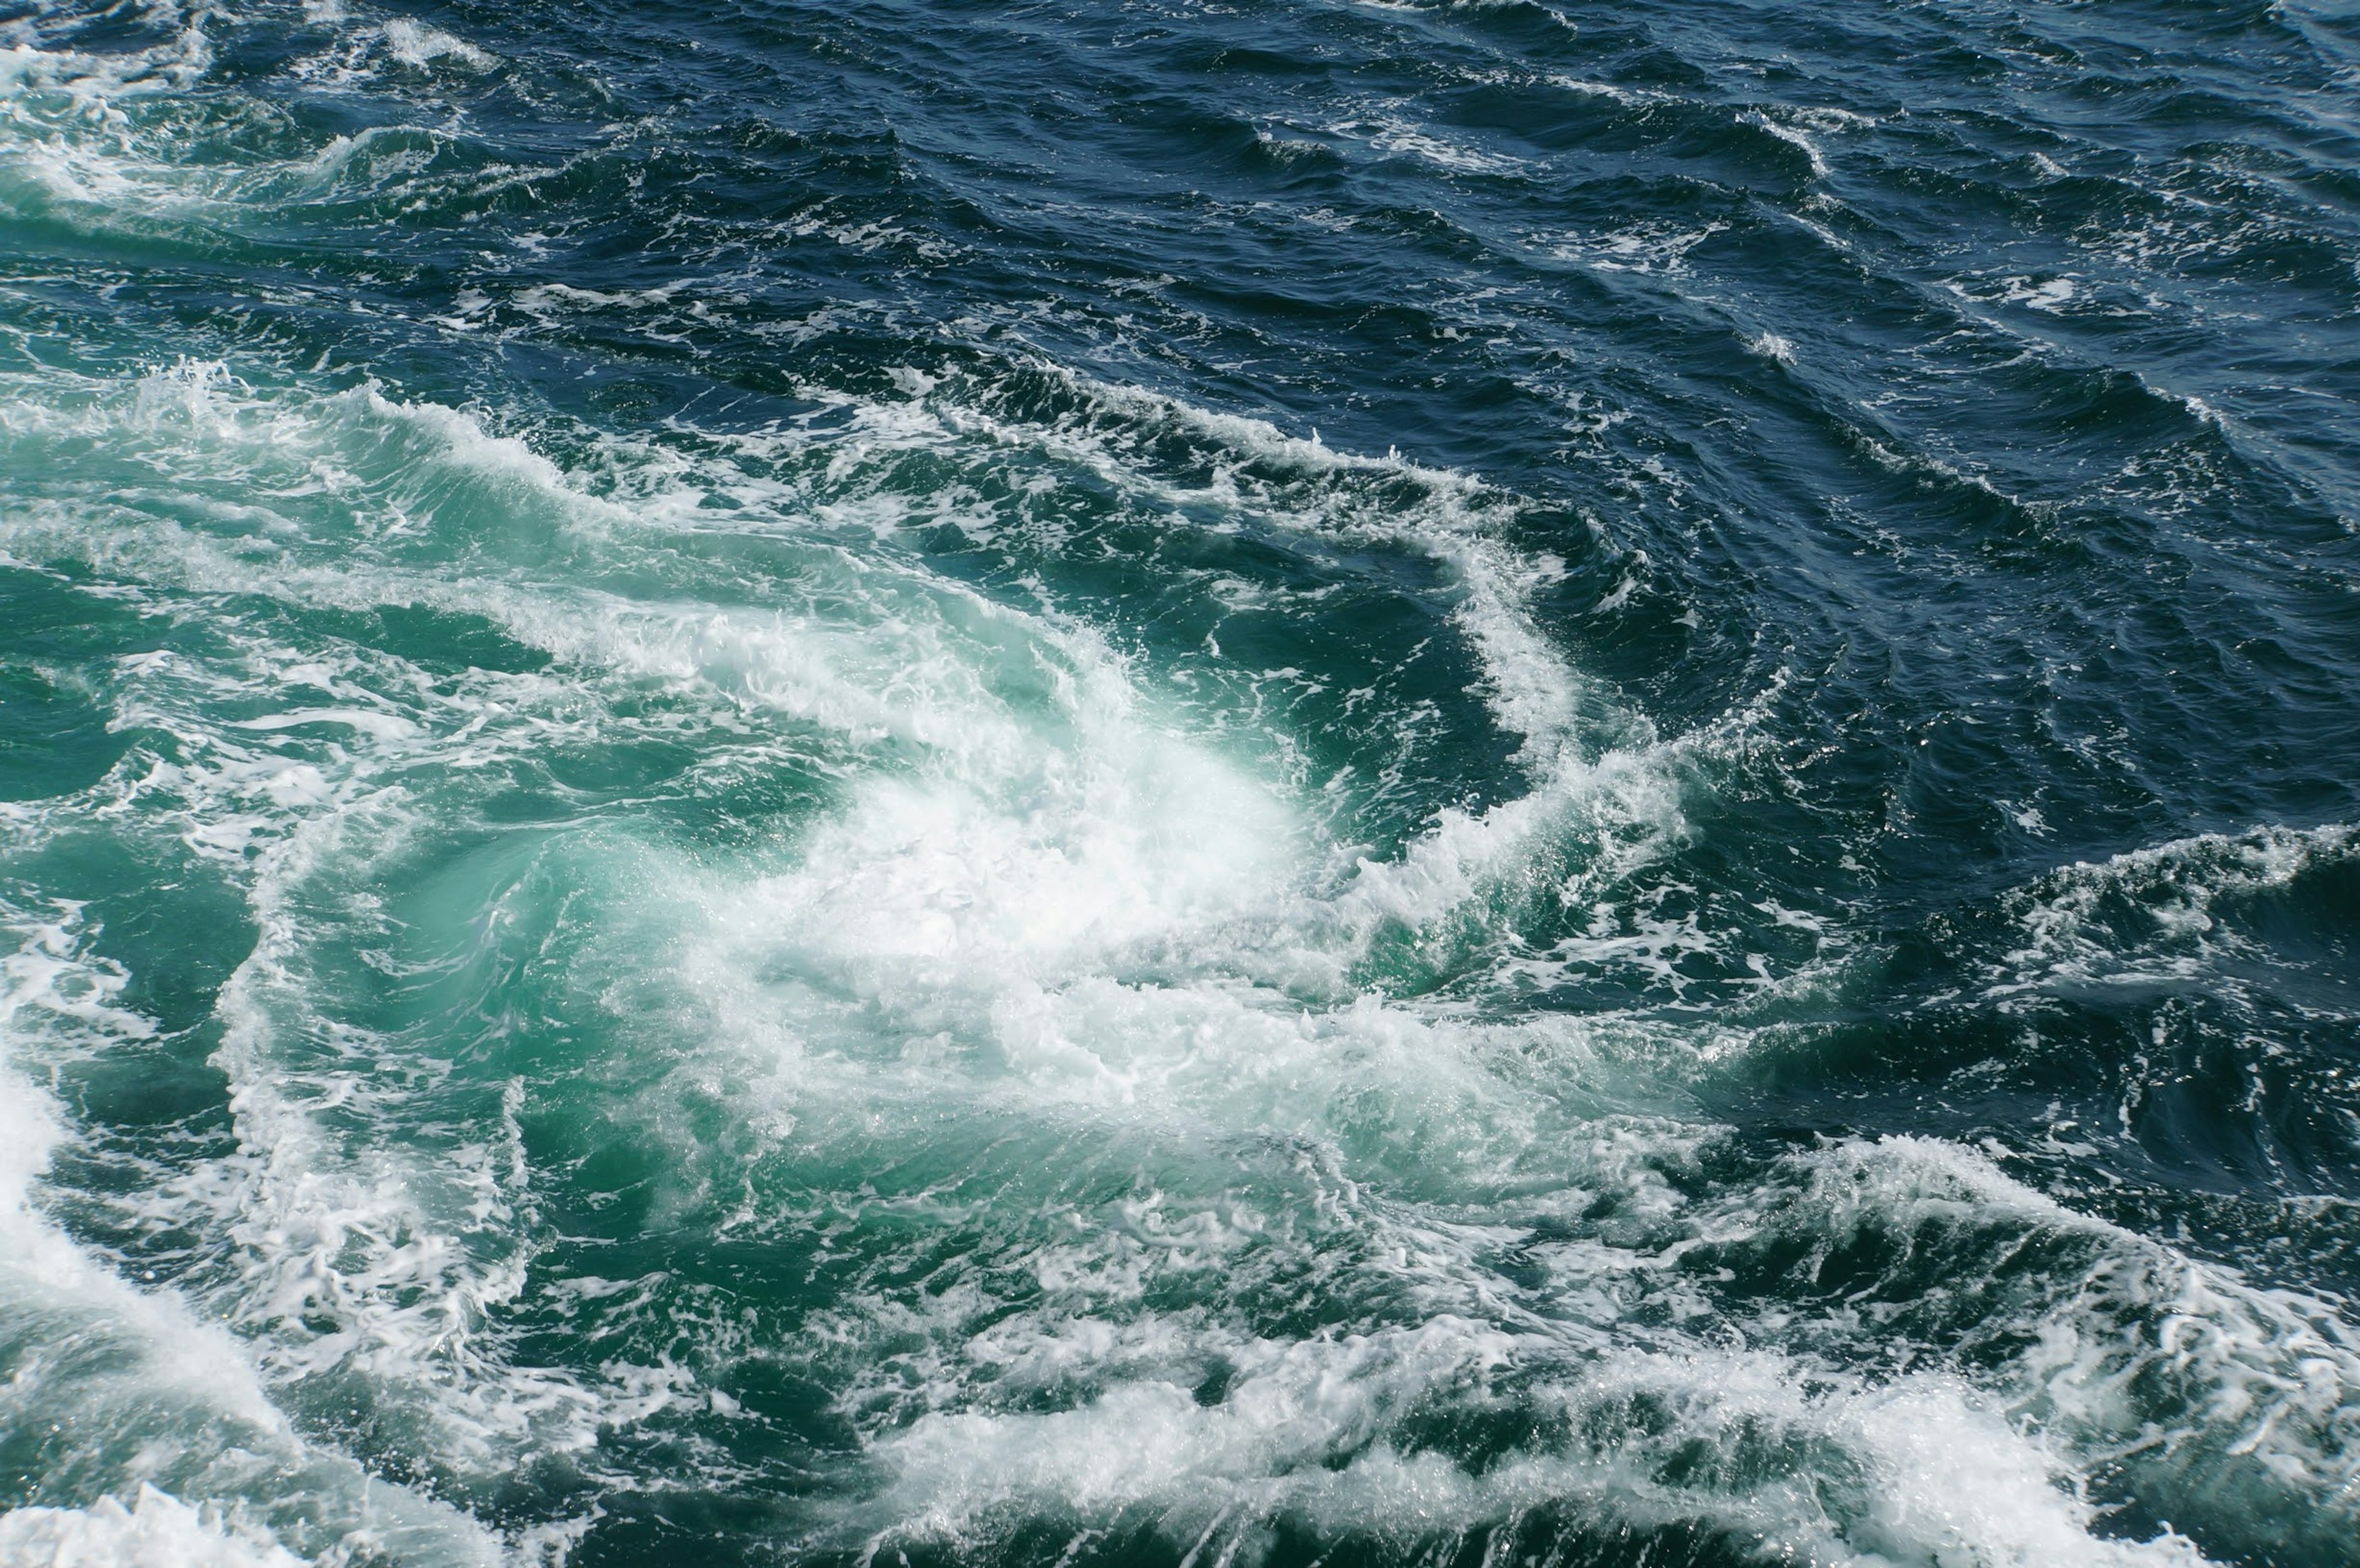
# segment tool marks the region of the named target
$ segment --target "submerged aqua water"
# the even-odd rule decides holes
[[[1579,1564],[2352,1564],[2360,1541],[2360,21],[2330,1],[1328,4],[1322,0],[377,5],[16,3],[0,16],[0,1562],[1565,1568]]]

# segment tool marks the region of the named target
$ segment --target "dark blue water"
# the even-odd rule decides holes
[[[2335,4],[949,4],[0,5],[0,1563],[1548,1568],[1777,1563],[1941,1567],[2360,1563],[2360,15]]]

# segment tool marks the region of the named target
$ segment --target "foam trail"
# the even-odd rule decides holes
[[[255,1373],[246,1345],[165,1290],[142,1290],[74,1243],[41,1213],[35,1193],[53,1155],[70,1138],[54,1102],[24,1076],[27,1056],[57,1061],[154,1037],[152,1024],[115,1002],[128,976],[84,951],[93,932],[78,907],[64,904],[45,919],[8,910],[23,945],[0,965],[0,1337],[15,1365],[0,1407],[0,1426],[46,1426],[52,1449],[80,1475],[109,1476],[115,1491],[82,1508],[23,1507],[0,1516],[0,1562],[283,1563],[294,1561],[266,1519],[327,1546],[388,1545],[417,1563],[467,1565],[497,1562],[498,1544],[462,1514],[363,1475],[350,1462],[313,1451],[294,1432]],[[165,1479],[181,1497],[156,1488],[150,1478]]]
[[[1933,1139],[1888,1137],[1873,1145],[1847,1144],[1802,1163],[1808,1179],[1798,1202],[1813,1212],[1812,1228],[1836,1240],[1865,1233],[1917,1235],[1927,1247],[1955,1238],[1951,1268],[1965,1279],[1996,1269],[2026,1229],[2071,1240],[2082,1250],[2084,1273],[2046,1284],[2055,1300],[2005,1328],[2034,1340],[2016,1376],[2049,1426],[2092,1453],[2141,1438],[2157,1424],[2169,1425],[2175,1465],[2220,1477],[2212,1485],[2252,1488],[2269,1512],[2296,1504],[2360,1527],[2360,1453],[2351,1445],[2350,1411],[2360,1404],[2360,1334],[2333,1301],[2290,1290],[2255,1288],[2234,1271],[2070,1209],[2004,1175],[1983,1155]]]
[[[2092,1532],[2100,1516],[2076,1491],[2071,1466],[2017,1432],[1972,1388],[1944,1377],[1914,1377],[1878,1389],[1812,1374],[1775,1356],[1715,1353],[1612,1356],[1561,1382],[1513,1370],[1548,1346],[1442,1319],[1413,1334],[1240,1351],[1247,1368],[1222,1402],[1208,1409],[1175,1384],[1131,1380],[1085,1408],[1043,1416],[925,1416],[884,1448],[894,1469],[896,1522],[868,1540],[871,1558],[909,1543],[971,1540],[1002,1517],[1099,1519],[1143,1510],[1167,1541],[1236,1552],[1277,1528],[1307,1528],[1328,1538],[1516,1540],[1526,1522],[1592,1508],[1665,1521],[1697,1519],[1803,1561],[1839,1563],[1918,1562],[1990,1564],[2192,1565],[2206,1561],[2184,1537],[2126,1542]],[[1437,1453],[1406,1451],[1383,1436],[1404,1411],[1439,1395],[1504,1394],[1513,1378],[1515,1394],[1600,1437],[1595,1449],[1517,1457],[1473,1475]],[[1818,1482],[1762,1458],[1783,1448],[1813,1453]],[[1658,1478],[1677,1454],[1687,1474],[1722,1476],[1668,1486]]]
[[[1612,885],[1676,844],[1687,830],[1682,798],[1699,765],[1758,721],[1775,690],[1713,728],[1666,743],[1645,720],[1584,682],[1534,620],[1531,594],[1564,574],[1560,559],[1523,555],[1502,541],[1520,503],[1464,476],[1398,459],[1358,456],[1284,434],[1263,420],[1213,412],[1163,395],[1097,383],[1052,366],[1043,369],[1084,411],[1047,421],[1011,419],[994,410],[990,393],[962,397],[930,377],[912,383],[913,401],[900,411],[866,409],[854,447],[934,447],[960,435],[1043,451],[1159,507],[1242,513],[1260,525],[1331,538],[1384,540],[1419,552],[1449,571],[1458,588],[1453,621],[1477,656],[1492,722],[1519,741],[1518,757],[1533,779],[1529,792],[1480,811],[1443,808],[1397,862],[1367,862],[1328,912],[1362,946],[1385,924],[1425,931],[1527,872],[1535,860],[1565,859],[1570,897]],[[1196,485],[1175,483],[1142,459],[1174,437],[1189,445],[1207,475]]]
[[[143,1483],[128,1507],[110,1497],[84,1510],[29,1506],[0,1515],[0,1562],[20,1566],[75,1564],[80,1568],[161,1568],[165,1563],[194,1568],[296,1568],[302,1561],[268,1538],[235,1525],[215,1506],[193,1507]]]
[[[1688,844],[1688,805],[1770,702],[1673,740],[1573,667],[1535,606],[1564,563],[1513,545],[1523,502],[1457,474],[1290,439],[1269,425],[1051,372],[1065,414],[1023,419],[989,381],[905,376],[906,402],[839,398],[806,429],[630,443],[550,420],[527,439],[375,386],[320,396],[283,371],[190,359],[137,383],[18,380],[0,416],[12,471],[72,476],[0,519],[16,561],[78,568],[198,629],[113,664],[106,690],[127,759],[71,804],[12,813],[36,838],[79,815],[139,822],[125,840],[234,891],[255,931],[215,996],[235,1154],[198,1158],[158,1202],[204,1237],[188,1291],[256,1401],[238,1421],[367,1405],[376,1451],[487,1496],[533,1464],[623,1493],[650,1484],[645,1453],[716,1455],[745,1410],[731,1376],[803,1378],[877,1489],[830,1502],[826,1544],[990,1546],[1045,1519],[1082,1536],[1139,1519],[1196,1561],[1247,1563],[1283,1534],[1513,1549],[1597,1526],[1694,1524],[1806,1561],[2008,1564],[2195,1562],[2181,1535],[2115,1540],[2094,1476],[2140,1432],[2136,1386],[2169,1373],[2185,1390],[2170,1438],[2227,1492],[2332,1497],[2348,1338],[2329,1303],[2269,1295],[2038,1202],[1945,1143],[1885,1144],[1765,1162],[1738,1151],[1681,1095],[1701,1047],[1660,1019],[1486,1010],[1448,987],[1519,946],[1530,912],[1612,897]],[[1099,481],[1120,512],[1387,550],[1432,567],[1511,769],[1488,807],[1429,810],[1398,855],[1348,851],[1349,815],[1159,692],[1156,662],[1069,608],[1054,572],[959,582],[905,539],[911,518],[961,519],[979,539],[1027,519],[1009,455],[1047,485]],[[1899,1372],[1864,1367],[1858,1316],[1762,1307],[1692,1256],[1830,1255],[1848,1240],[1957,1219],[2007,1244],[2081,1248],[2012,1325],[2035,1340],[1966,1371],[1931,1323]],[[124,1471],[68,1510],[24,1515],[23,1540],[264,1552],[218,1487]],[[749,1330],[719,1314],[714,1239],[775,1247],[815,1296]],[[69,934],[26,950],[27,996],[112,996],[104,968],[72,992],[35,973],[82,950]],[[733,769],[807,788],[796,809],[763,816],[714,780]],[[389,25],[378,39],[410,71],[493,64]],[[467,656],[451,658],[388,611],[464,619]],[[640,1299],[554,1356],[552,1320]],[[668,304],[538,289],[519,308]],[[573,1182],[572,1234],[541,1219],[539,1189]],[[134,1014],[77,1024],[118,1044],[139,1038]],[[602,1248],[636,1259],[637,1280],[593,1278]],[[659,1174],[596,1189],[602,1160]],[[356,143],[319,152],[322,179],[366,153]],[[694,741],[704,774],[661,761]]]

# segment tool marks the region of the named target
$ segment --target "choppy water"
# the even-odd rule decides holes
[[[1404,5],[1175,1],[98,5],[18,1],[0,13],[0,1497],[5,1563],[1051,1565],[2340,1564],[2360,1555],[2360,18],[2334,0]]]

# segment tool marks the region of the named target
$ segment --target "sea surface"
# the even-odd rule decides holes
[[[0,1],[0,1564],[161,1568],[792,1564],[823,1568],[2326,1568],[2360,1563],[2360,20],[2348,0],[1028,0]]]

